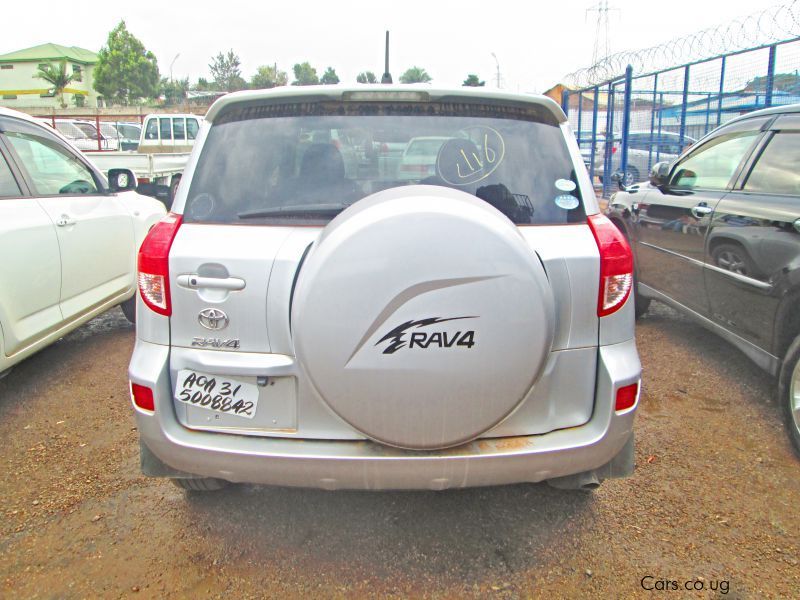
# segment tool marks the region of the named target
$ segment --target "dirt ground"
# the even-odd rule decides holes
[[[159,597],[559,597],[800,597],[800,476],[800,461],[793,455],[783,429],[771,379],[731,347],[663,307],[657,306],[638,324],[638,344],[645,370],[642,403],[637,419],[637,470],[631,479],[608,481],[593,493],[562,492],[540,485],[418,493],[356,493],[241,486],[208,495],[187,495],[168,482],[139,476],[137,434],[128,399],[126,369],[135,333],[116,309],[21,364],[0,382],[0,503],[0,596],[7,598]]]

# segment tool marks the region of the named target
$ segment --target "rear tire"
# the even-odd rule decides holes
[[[170,480],[174,483],[173,484],[180,488],[188,491],[205,492],[222,490],[228,486],[230,482],[215,478],[174,478]]]
[[[119,305],[126,318],[130,323],[135,324],[136,320],[136,294]]]
[[[798,336],[790,346],[783,362],[779,380],[779,398],[788,434],[796,452],[800,457],[800,336]]]

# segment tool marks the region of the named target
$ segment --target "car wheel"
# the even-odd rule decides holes
[[[790,347],[783,362],[779,382],[779,398],[784,414],[785,423],[792,443],[796,451],[800,456],[800,336],[798,336]]]
[[[623,186],[627,187],[639,181],[639,170],[635,167],[628,167],[628,169],[625,173],[623,180]]]
[[[182,489],[189,491],[205,492],[210,491],[217,491],[225,488],[230,484],[227,481],[215,478],[174,478],[170,480],[174,483],[173,484]]]
[[[136,320],[136,293],[131,298],[121,303],[120,307],[126,318],[129,322],[135,324]]]
[[[723,243],[715,247],[712,251],[712,258],[715,264],[719,267],[737,274],[749,277],[753,277],[756,271],[754,263],[745,250],[740,246],[735,244]]]

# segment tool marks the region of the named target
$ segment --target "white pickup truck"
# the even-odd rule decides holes
[[[187,162],[201,123],[204,118],[191,114],[156,114],[145,117],[138,149],[134,151],[91,152],[87,154],[98,169],[107,175],[110,169],[129,169],[134,173],[140,185],[140,191],[160,198],[170,205]]]

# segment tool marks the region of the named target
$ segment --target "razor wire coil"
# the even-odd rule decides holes
[[[720,25],[677,38],[655,46],[633,51],[621,51],[605,57],[591,66],[577,70],[564,76],[567,85],[578,88],[587,87],[619,78],[624,73],[627,66],[631,65],[636,74],[649,73],[668,69],[678,65],[703,61],[714,57],[800,37],[800,0],[792,0]]]

